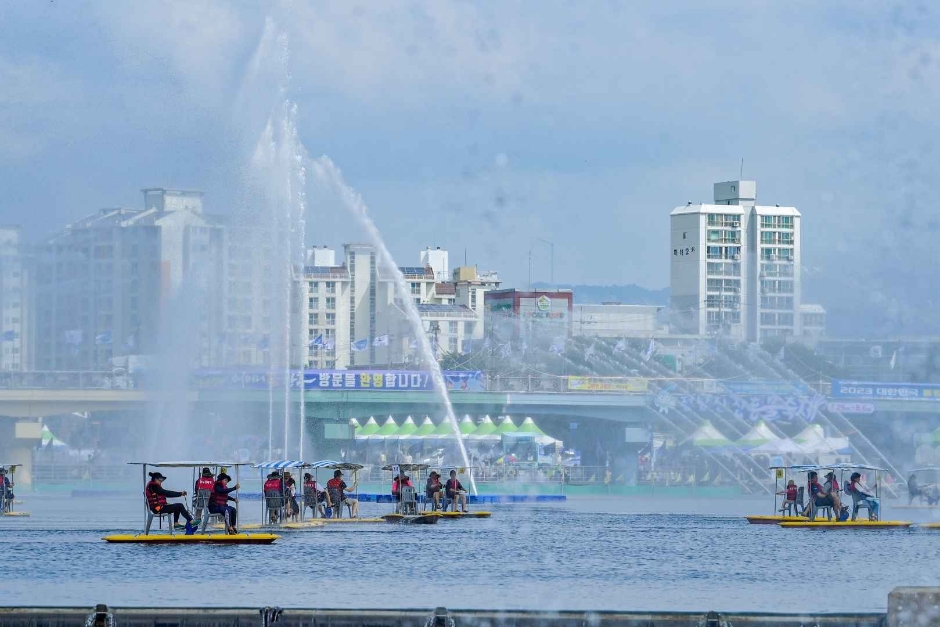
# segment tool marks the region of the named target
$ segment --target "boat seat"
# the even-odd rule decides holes
[[[224,514],[212,513],[208,510],[212,490],[199,490],[193,499],[193,504],[194,516],[200,520],[200,533],[204,534],[211,519],[222,523],[226,529],[230,526],[227,512]]]
[[[144,501],[146,516],[144,535],[149,535],[153,520],[156,518],[158,522],[158,528],[162,529],[162,523],[165,518],[166,520],[170,535],[174,535],[173,514],[169,512],[156,513],[151,510],[145,492],[144,495]]]
[[[264,492],[265,508],[265,518],[264,522],[270,524],[276,524],[281,522],[285,519],[286,501],[283,494],[277,490],[269,490]]]
[[[304,510],[308,507],[312,509],[314,518],[318,517],[319,514],[318,507],[320,503],[318,499],[317,491],[309,488],[305,487],[303,491],[304,506]]]
[[[337,488],[328,488],[328,493],[332,504],[331,509],[333,518],[342,518],[343,508],[345,505],[350,517],[352,507],[348,500],[344,496],[343,491]]]
[[[877,510],[877,505],[874,509],[872,506],[871,499],[857,495],[854,491],[851,494],[853,502],[851,520],[855,521],[857,517],[859,510],[863,508],[867,510],[869,520],[874,520],[875,513]]]
[[[824,506],[817,506],[811,502],[809,510],[809,518],[812,522],[821,514],[825,514],[827,519],[831,521],[833,516],[833,507],[828,505]]]
[[[402,486],[400,494],[399,513],[406,515],[417,515],[417,500],[415,488],[411,486]]]

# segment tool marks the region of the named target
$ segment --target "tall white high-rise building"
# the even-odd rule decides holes
[[[29,308],[30,304],[28,270],[20,237],[19,226],[0,226],[0,324],[0,370],[26,370],[32,367],[29,351]]]
[[[671,307],[673,329],[679,333],[723,335],[741,340],[761,341],[767,338],[800,335],[800,242],[801,214],[794,207],[764,206],[756,204],[756,181],[729,181],[714,184],[714,204],[687,204],[671,211]]]

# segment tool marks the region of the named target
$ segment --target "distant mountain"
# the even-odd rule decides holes
[[[650,290],[634,284],[624,285],[580,285],[562,284],[554,285],[543,282],[532,283],[532,289],[571,289],[574,294],[574,302],[581,304],[598,304],[608,302],[627,304],[658,305],[667,306],[669,301],[669,289]]]

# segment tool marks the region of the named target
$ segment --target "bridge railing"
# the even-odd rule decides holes
[[[134,389],[138,386],[136,378],[130,375],[108,371],[5,371],[0,373],[0,389]]]
[[[654,394],[681,381],[682,391],[676,393],[720,393],[724,391],[721,380],[701,378],[624,376],[540,375],[506,376],[484,374],[481,379],[482,389],[489,392],[512,393],[552,393],[633,394],[637,395]],[[0,389],[147,389],[147,379],[120,371],[2,371],[0,375]],[[827,396],[832,391],[829,382],[812,383],[798,382],[803,391],[809,389]],[[223,380],[209,387],[214,390],[245,387]],[[460,394],[462,390],[454,388],[453,393]],[[762,382],[754,381],[755,386],[759,388]]]

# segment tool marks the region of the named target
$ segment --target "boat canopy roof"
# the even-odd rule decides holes
[[[225,467],[248,466],[253,465],[249,462],[230,462],[208,461],[170,461],[168,462],[127,462],[131,465],[143,465],[160,468],[183,468],[202,467],[206,466],[213,467]]]
[[[382,467],[382,470],[386,471],[390,471],[394,470],[394,467],[396,466],[400,469],[398,470],[407,472],[412,471],[419,471],[428,469],[431,467],[427,464],[405,463],[398,464],[390,464]]]
[[[776,468],[780,467],[788,469],[794,472],[806,472],[824,470],[838,470],[842,471],[849,470],[865,470],[887,472],[884,468],[863,464],[844,462],[843,463],[827,464],[813,464],[785,466],[777,466],[771,468]]]
[[[309,466],[309,464],[302,461],[286,460],[274,460],[272,461],[267,461],[254,464],[254,468],[265,469],[277,469],[300,468]]]
[[[315,469],[350,470],[361,470],[364,466],[360,464],[330,460],[321,460],[312,463],[306,464],[306,467]]]
[[[911,473],[928,472],[940,472],[940,467],[936,466],[924,466],[926,467],[917,468],[910,471]]]
[[[3,468],[11,471],[18,467],[22,466],[22,464],[9,463],[11,464],[0,463],[0,468]]]

